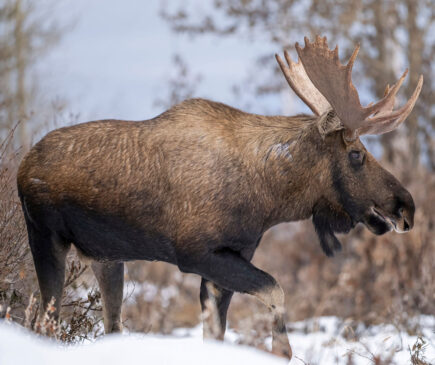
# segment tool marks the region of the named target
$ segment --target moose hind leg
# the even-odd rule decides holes
[[[122,328],[121,311],[123,295],[124,275],[124,262],[114,262],[102,263],[93,261],[92,265],[92,269],[97,279],[102,296],[103,306],[103,312],[105,333],[121,332]]]
[[[185,261],[181,256],[178,260],[178,265],[182,271],[194,273],[198,274],[222,288],[230,292],[235,292],[247,293],[253,295],[263,302],[273,314],[272,335],[272,352],[278,355],[291,358],[292,354],[291,348],[289,344],[285,325],[284,312],[284,294],[281,288],[274,278],[265,272],[257,268],[237,253],[229,250],[211,253],[197,261],[192,261],[192,257],[186,257]]]
[[[65,266],[66,256],[70,248],[71,244],[61,239],[58,235],[47,230],[40,230],[33,226],[33,224],[27,221],[28,234],[29,238],[29,242],[39,285],[42,304],[40,308],[40,316],[44,315],[48,308],[49,303],[54,299],[54,305],[55,309],[52,314],[54,319],[58,319],[60,311],[62,294],[64,285],[65,275]]]
[[[203,278],[202,277],[200,292],[200,299],[203,316],[203,334],[204,338],[212,338],[220,340],[223,340],[225,332],[227,312],[233,293],[234,292],[226,290]]]

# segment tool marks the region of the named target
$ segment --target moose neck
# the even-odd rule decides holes
[[[321,197],[323,188],[328,185],[329,162],[324,158],[322,151],[326,146],[318,130],[315,117],[301,115],[293,117],[257,117],[258,131],[250,126],[256,135],[250,137],[258,142],[254,144],[257,164],[256,171],[262,171],[261,178],[264,183],[266,192],[265,205],[269,215],[266,220],[267,228],[279,223],[307,219],[312,215],[313,207]],[[252,154],[253,146],[246,140],[244,145]]]

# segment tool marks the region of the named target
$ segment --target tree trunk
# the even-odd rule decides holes
[[[26,68],[27,64],[25,56],[25,50],[26,44],[25,35],[23,30],[24,16],[21,5],[21,0],[16,1],[15,15],[16,19],[14,32],[15,44],[16,74],[16,93],[17,111],[16,116],[19,122],[19,142],[21,147],[25,150],[27,150],[29,146],[29,140],[27,128],[27,103],[25,83]]]
[[[422,63],[421,50],[424,49],[423,44],[423,33],[417,25],[418,3],[413,0],[407,0],[407,25],[409,37],[408,47],[409,63],[409,81],[406,92],[408,99],[412,94],[413,90],[418,81],[419,72],[422,68]],[[410,156],[409,160],[410,166],[414,168],[419,164],[420,148],[418,137],[418,122],[417,113],[411,113],[407,119],[406,125],[408,129],[408,140]]]
[[[387,42],[388,34],[386,34],[385,23],[386,23],[385,16],[384,2],[380,0],[372,2],[374,18],[374,24],[377,36],[375,41],[378,52],[378,60],[379,69],[375,71],[375,80],[377,81],[374,86],[377,99],[383,98],[385,87],[393,75],[390,59],[391,55],[388,51]],[[383,149],[383,158],[392,164],[394,159],[393,142],[396,132],[391,132],[382,135],[380,139]]]

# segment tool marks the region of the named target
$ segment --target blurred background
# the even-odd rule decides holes
[[[285,291],[290,332],[292,321],[327,315],[337,316],[351,326],[355,323],[390,323],[412,333],[419,331],[413,319],[420,314],[435,314],[435,129],[434,83],[435,73],[435,8],[433,0],[349,0],[221,0],[205,1],[73,0],[55,1],[3,0],[0,8],[0,183],[0,316],[10,315],[16,322],[34,321],[34,315],[25,312],[32,294],[37,298],[38,293],[22,215],[15,189],[15,173],[22,155],[49,130],[74,123],[107,118],[142,120],[154,117],[176,103],[190,97],[204,97],[255,113],[292,115],[311,112],[292,92],[279,70],[273,55],[288,49],[295,60],[294,42],[303,42],[303,36],[326,35],[331,47],[339,43],[341,61],[345,62],[358,42],[361,48],[352,76],[364,105],[382,97],[386,84],[395,82],[406,67],[410,72],[398,98],[401,104],[410,97],[420,74],[424,74],[424,86],[413,112],[397,131],[378,137],[365,137],[366,146],[412,193],[417,207],[414,230],[404,235],[392,233],[377,238],[360,226],[343,238],[344,250],[333,258],[325,258],[310,221],[279,225],[266,233],[254,259],[255,264],[276,277]],[[170,264],[137,262],[127,264],[123,318],[125,327],[131,331],[170,333],[174,328],[195,326],[200,322],[199,277],[182,274]],[[98,289],[88,269],[71,253],[67,276],[67,292],[63,301],[62,340],[75,342],[101,335],[101,306]],[[258,346],[270,330],[265,307],[248,296],[235,295],[229,313],[229,326],[243,334],[244,342]]]

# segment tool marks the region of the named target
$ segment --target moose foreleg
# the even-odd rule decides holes
[[[261,289],[254,295],[262,301],[271,311],[273,315],[272,334],[272,352],[279,356],[285,356],[291,359],[292,351],[288,339],[285,323],[284,293],[282,289],[276,281],[274,286],[267,286]]]
[[[203,332],[204,338],[215,338],[213,339],[223,340],[225,332],[227,311],[233,294],[233,292],[224,289],[203,278],[202,277],[200,292],[200,299],[203,316]]]
[[[273,337],[272,344],[272,353],[289,358],[293,355],[289,344],[285,326],[284,313],[284,295],[281,288],[274,278],[265,272],[257,268],[248,261],[243,258],[237,253],[230,250],[211,253],[197,261],[193,261],[192,257],[178,256],[178,265],[183,272],[187,272],[199,274],[205,279],[230,292],[235,292],[247,293],[255,296],[259,299],[269,308],[272,313],[274,318],[272,332]]]

